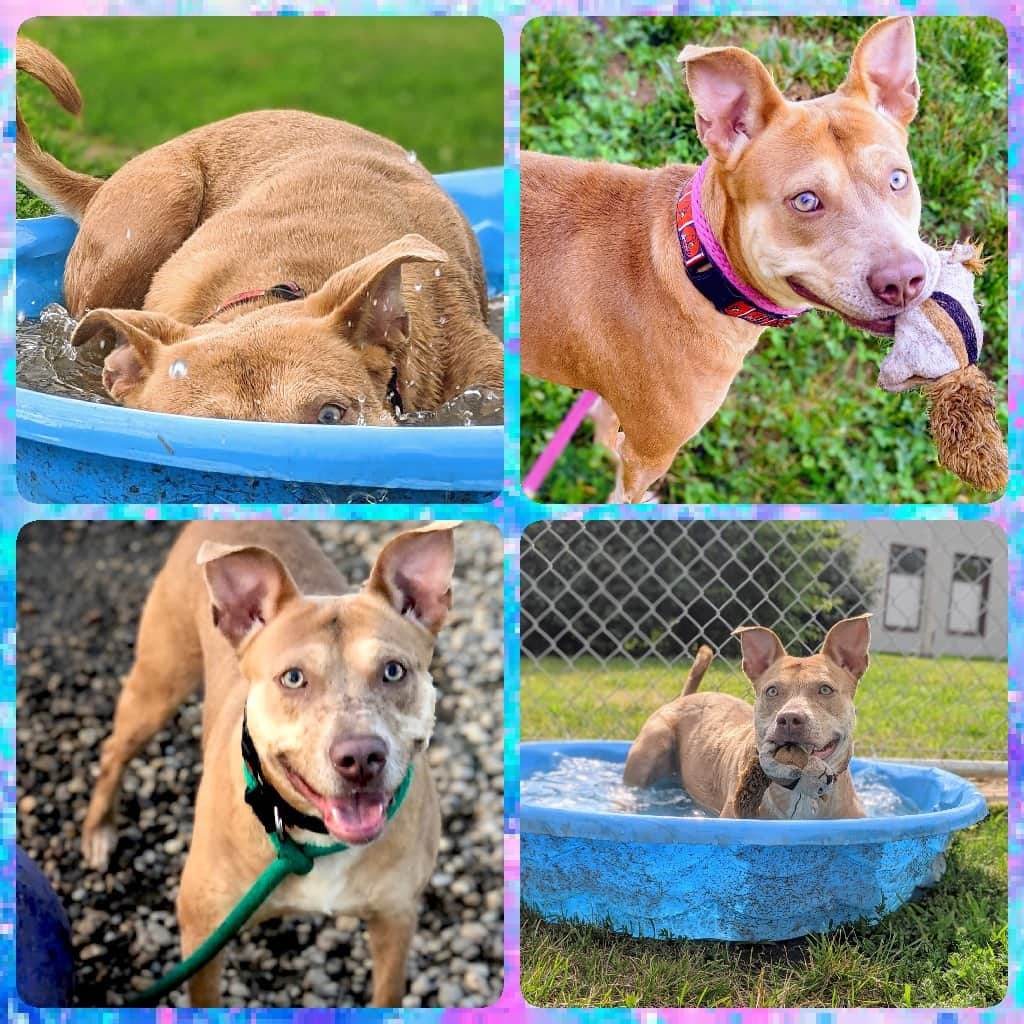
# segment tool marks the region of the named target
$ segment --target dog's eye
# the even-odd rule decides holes
[[[332,403],[328,403],[320,408],[317,419],[318,423],[328,425],[335,425],[341,423],[345,414],[345,409],[339,405]]]
[[[900,170],[894,170],[890,176],[890,186],[895,191],[899,191],[905,188],[908,183],[909,179],[907,172]]]
[[[791,206],[799,212],[804,213],[812,212],[820,208],[821,203],[818,197],[812,192],[801,192],[790,201]]]
[[[819,687],[819,694],[824,695],[830,695],[835,692],[833,688],[827,684],[823,684],[823,685]]]
[[[302,687],[306,684],[306,680],[302,671],[297,668],[290,668],[280,675],[279,681],[282,686],[289,689],[297,689]]]
[[[382,675],[385,682],[390,683],[396,683],[400,681],[405,677],[407,670],[402,664],[396,661],[389,661],[384,666]]]
[[[774,685],[766,688],[764,692],[766,696],[770,697],[774,697],[778,696],[778,688]]]

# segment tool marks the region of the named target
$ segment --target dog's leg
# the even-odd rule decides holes
[[[230,912],[235,902],[232,895],[213,889],[208,876],[209,861],[201,871],[198,866],[190,873],[190,865],[194,863],[194,847],[185,863],[177,905],[177,913],[181,936],[181,951],[183,960],[193,953],[212,933]],[[221,1006],[221,980],[225,954],[220,953],[188,980],[189,1002],[194,1009]]]
[[[414,910],[401,914],[378,915],[367,921],[368,937],[372,960],[373,989],[371,1005],[375,1007],[401,1007],[406,991],[407,967],[408,954],[417,923],[417,915]]]
[[[613,502],[639,503],[648,497],[648,489],[668,471],[678,450],[678,445],[654,452],[642,450],[632,443],[628,430],[621,446],[622,468],[620,493],[614,492],[609,500]]]
[[[202,659],[198,636],[183,607],[160,575],[155,583],[142,615],[136,646],[136,659],[119,695],[111,734],[102,747],[99,772],[84,822],[82,845],[85,860],[94,870],[105,870],[116,843],[115,818],[122,777],[128,762],[145,746],[196,687],[201,679]]]
[[[103,184],[88,206],[79,233],[67,261],[64,280],[65,300],[70,313],[76,317],[93,308],[141,308],[155,273],[194,231],[203,215],[205,186],[202,172],[189,146],[178,146],[178,153],[163,146],[137,157]]]

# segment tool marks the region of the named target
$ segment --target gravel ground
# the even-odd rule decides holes
[[[200,769],[200,701],[189,701],[128,769],[120,820],[120,842],[107,875],[86,869],[79,852],[80,831],[97,766],[99,745],[108,734],[121,677],[130,667],[138,618],[149,585],[177,531],[177,525],[156,523],[52,522],[26,526],[18,542],[17,839],[56,888],[69,914],[78,964],[77,1004],[110,1006],[177,962],[179,953],[174,901],[189,839],[194,795]],[[443,821],[441,850],[410,957],[408,1006],[488,1006],[500,997],[503,976],[502,847],[502,572],[500,536],[492,526],[468,522],[456,534],[457,563],[453,613],[440,638],[433,672],[440,695],[430,761],[441,799]],[[369,953],[363,929],[351,918],[271,921],[246,931],[228,947],[224,1003],[233,1006],[362,1006],[369,1000]],[[329,555],[354,585],[363,582],[378,548],[401,524],[330,522],[311,526]],[[170,997],[174,1006],[187,1003],[183,988]]]

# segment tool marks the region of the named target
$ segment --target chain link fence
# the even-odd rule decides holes
[[[523,535],[521,556],[522,738],[633,738],[649,714],[679,693],[696,647],[707,642],[717,654],[703,686],[752,699],[732,630],[745,624],[773,628],[790,654],[805,655],[817,650],[829,626],[848,616],[872,612],[872,664],[858,688],[857,755],[874,757],[1005,762],[1007,750],[1007,545],[1001,529],[990,523],[926,522],[557,521],[533,523]]]

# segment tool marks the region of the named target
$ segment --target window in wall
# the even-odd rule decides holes
[[[923,601],[927,553],[925,548],[894,544],[890,546],[886,586],[884,625],[889,630],[908,632],[916,632],[920,630]]]
[[[973,555],[958,554],[954,558],[947,626],[948,632],[952,634],[978,636],[985,636],[989,585],[991,574],[991,559]]]

